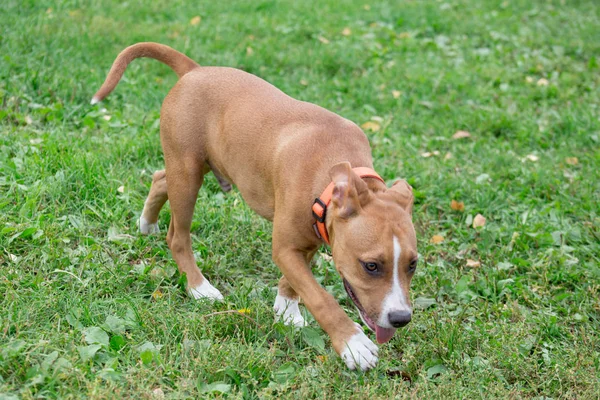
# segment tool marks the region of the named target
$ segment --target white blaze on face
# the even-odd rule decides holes
[[[376,324],[385,328],[390,328],[393,326],[389,323],[388,314],[393,311],[407,311],[412,312],[411,308],[408,302],[407,294],[402,288],[399,277],[399,264],[401,249],[399,242],[396,236],[393,236],[393,277],[391,289],[385,297],[382,304],[380,316]]]

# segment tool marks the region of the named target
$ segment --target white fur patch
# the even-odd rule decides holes
[[[90,102],[91,105],[94,105],[100,102],[100,100],[98,98],[94,97],[93,97]]]
[[[222,301],[224,298],[220,291],[210,284],[210,283],[205,277],[203,283],[195,288],[188,288],[188,294],[195,299],[202,299],[217,300]]]
[[[159,233],[160,231],[158,224],[159,223],[149,223],[143,215],[142,215],[139,220],[139,227],[140,233],[146,235]]]
[[[371,368],[375,367],[378,360],[378,347],[359,329],[346,343],[346,348],[342,351],[341,356],[349,369],[353,370],[357,367],[364,371]]]
[[[298,303],[299,304],[298,300],[290,299],[282,296],[278,293],[275,300],[274,306],[275,316],[276,320],[280,319],[287,325],[292,325],[296,327],[301,327],[306,326],[306,322],[300,312]]]
[[[376,324],[385,328],[393,328],[391,324],[389,323],[388,314],[393,311],[407,311],[412,312],[408,302],[407,296],[400,284],[399,275],[399,261],[401,252],[401,248],[398,240],[396,236],[393,236],[393,249],[394,253],[393,268],[393,280],[391,289],[383,300],[380,316]]]

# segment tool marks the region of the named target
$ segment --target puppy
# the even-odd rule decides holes
[[[190,229],[197,195],[206,173],[212,171],[224,190],[230,190],[233,183],[254,212],[273,222],[272,243],[273,260],[282,272],[274,307],[277,316],[288,324],[303,326],[305,322],[298,308],[299,297],[331,339],[333,346],[349,368],[366,370],[376,365],[378,348],[346,314],[332,296],[317,283],[310,269],[310,261],[323,242],[330,245],[335,264],[348,294],[358,309],[362,320],[375,334],[378,343],[389,342],[396,329],[410,322],[412,311],[408,289],[417,264],[417,243],[412,220],[413,193],[406,181],[398,181],[389,188],[374,170],[369,142],[360,128],[352,122],[316,105],[294,99],[260,78],[234,68],[202,67],[186,56],[165,45],[153,43],[139,43],[127,48],[118,55],[104,83],[92,100],[92,104],[99,102],[113,90],[130,62],[139,57],[154,58],[170,66],[180,78],[164,100],[161,111],[160,134],[165,161],[165,170],[156,172],[140,220],[141,233],[156,233],[159,210],[169,199],[172,216],[166,239],[180,271],[186,274],[189,294],[193,297],[219,300],[224,297],[203,275],[196,264],[191,246]]]

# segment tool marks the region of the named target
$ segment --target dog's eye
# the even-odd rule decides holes
[[[374,273],[378,272],[379,268],[379,266],[377,263],[373,262],[362,262],[361,260],[361,263],[363,267],[366,271],[370,273]]]
[[[377,264],[375,263],[366,263],[365,266],[365,268],[369,271],[373,272],[377,270],[378,268]]]
[[[409,265],[409,270],[408,268],[409,273],[414,273],[416,269],[418,261],[418,259],[412,259]]]

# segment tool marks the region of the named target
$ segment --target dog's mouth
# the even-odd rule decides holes
[[[387,342],[391,339],[394,334],[396,330],[395,328],[384,328],[378,325],[370,318],[366,312],[352,289],[351,285],[349,283],[346,279],[343,279],[344,287],[349,297],[350,297],[357,308],[362,321],[367,325],[370,330],[376,333],[376,339],[379,344],[382,344]]]

